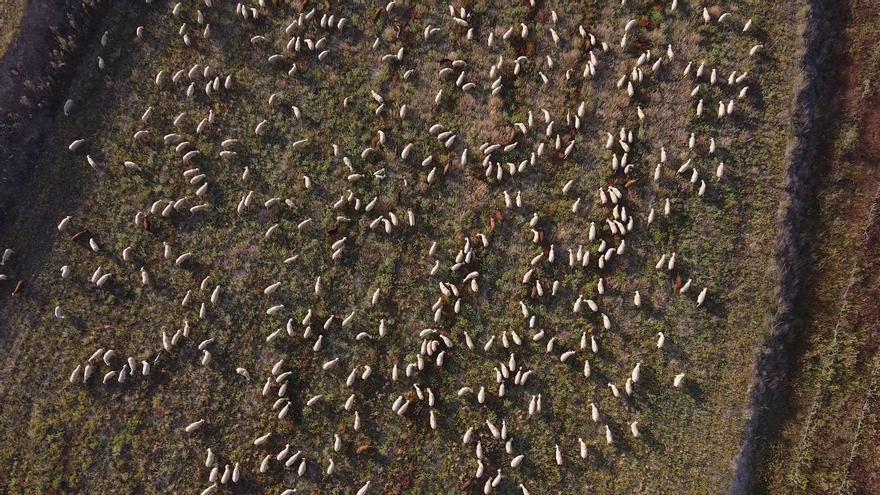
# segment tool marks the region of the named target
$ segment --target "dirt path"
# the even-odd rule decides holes
[[[54,113],[63,105],[62,96],[79,51],[76,41],[90,36],[95,20],[103,10],[104,1],[96,0],[82,2],[75,0],[31,0],[22,21],[19,36],[0,61],[0,225],[9,225],[16,212],[16,197],[30,176],[30,164]],[[59,40],[64,40],[64,48]]]
[[[60,112],[67,89],[82,52],[77,46],[86,46],[105,9],[98,7],[104,3],[98,0],[82,2],[67,0],[32,0],[22,22],[21,35],[0,62],[0,240],[22,240],[20,244],[34,247],[10,275],[27,283],[32,273],[39,269],[51,244],[47,241],[52,234],[50,225],[57,221],[53,218],[33,218],[32,205],[26,203],[34,197],[30,192],[34,187],[35,172],[33,165],[53,127],[53,118]],[[15,365],[19,342],[9,330],[5,309],[12,296],[5,288],[0,295],[0,348],[7,357],[6,364]],[[26,216],[29,223],[47,223],[46,228],[24,233],[19,227]],[[58,51],[62,38],[70,49],[61,56]],[[0,396],[4,395],[5,383],[0,383]],[[43,101],[38,105],[28,105],[27,101]],[[10,370],[2,369],[0,377]],[[76,27],[70,26],[71,18]]]
[[[51,50],[55,44],[51,28],[63,22],[68,2],[64,0],[32,0],[27,7],[27,11],[23,17],[16,39],[0,61],[0,108],[5,113],[17,106],[24,80],[38,81],[43,78]]]
[[[11,47],[18,35],[18,29],[27,10],[28,4],[28,0],[0,0],[0,32],[0,60],[10,46]]]
[[[836,73],[828,68],[833,66],[838,47],[838,36],[845,22],[843,2],[832,0],[812,0],[809,16],[805,21],[801,87],[797,97],[795,114],[792,124],[795,131],[795,144],[791,152],[787,187],[790,203],[783,208],[780,223],[781,228],[778,258],[782,273],[782,281],[779,291],[779,308],[773,333],[766,343],[759,360],[752,392],[752,416],[746,427],[743,444],[729,492],[733,495],[753,493],[756,467],[763,453],[762,445],[773,433],[778,424],[779,404],[785,393],[789,374],[793,365],[790,354],[797,340],[801,313],[798,301],[803,293],[807,275],[812,214],[816,193],[820,151],[828,113],[825,108],[835,91]]]

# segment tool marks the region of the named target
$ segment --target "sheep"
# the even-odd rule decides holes
[[[95,369],[92,365],[88,364],[87,364],[83,370],[83,377],[82,381],[84,384],[87,383],[93,374]]]
[[[185,433],[191,433],[198,430],[199,429],[205,424],[205,419],[201,419],[191,423],[184,428]]]
[[[619,391],[618,387],[614,384],[610,382],[607,386],[611,389],[612,395],[617,398],[621,397]]]
[[[636,438],[640,437],[640,432],[638,428],[638,421],[634,421],[630,423],[630,428],[632,436]]]
[[[266,444],[271,436],[271,433],[267,433],[257,438],[253,441],[253,446],[260,446]]]
[[[640,377],[641,364],[640,362],[636,364],[631,373],[631,379],[633,383],[637,383],[638,382]]]
[[[683,284],[679,291],[680,294],[683,294],[688,291],[691,285],[692,281],[692,279],[688,279],[685,284]]]
[[[95,282],[96,287],[101,288],[105,285],[112,275],[111,273],[106,273],[99,277]]]
[[[77,365],[75,369],[73,370],[69,376],[69,381],[71,384],[75,383],[81,379],[79,378],[83,375],[82,371],[82,367],[81,365]]]
[[[515,468],[517,468],[522,462],[525,458],[525,455],[521,454],[512,459],[510,462],[510,467]]]
[[[73,141],[72,141],[68,147],[69,151],[75,152],[85,144],[85,139],[77,139]]]
[[[673,386],[676,388],[680,388],[682,385],[685,377],[685,373],[680,373],[675,376],[673,382]]]

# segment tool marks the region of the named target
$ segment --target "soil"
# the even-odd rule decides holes
[[[854,316],[846,323],[866,328],[880,328],[880,312],[875,303],[880,294],[875,275],[878,263],[877,233],[880,221],[876,211],[880,190],[874,162],[880,155],[880,97],[864,98],[870,62],[846,54],[869,54],[875,40],[844,36],[849,26],[863,26],[866,21],[857,7],[843,2],[816,0],[811,3],[812,19],[805,35],[804,86],[800,93],[795,127],[798,131],[792,158],[789,187],[790,203],[781,221],[783,231],[779,262],[786,276],[780,290],[781,308],[774,335],[767,342],[753,390],[752,419],[749,425],[731,494],[742,494],[768,491],[762,476],[780,476],[779,459],[770,459],[770,444],[789,444],[791,448],[776,446],[777,455],[795,455],[791,439],[782,438],[783,425],[796,423],[799,429],[808,428],[807,409],[795,403],[793,387],[807,386],[807,398],[820,401],[830,392],[798,379],[804,362],[809,330],[814,332],[821,314],[833,319],[845,312]],[[839,490],[849,493],[875,493],[878,485],[877,462],[872,455],[880,435],[874,410],[878,335],[876,329],[857,341],[859,360],[867,368],[856,387],[866,389],[866,394],[849,397],[847,418],[841,417],[835,432],[817,433],[822,439],[804,437],[825,461],[802,467],[809,472],[822,472],[823,464],[839,464],[844,476]],[[849,265],[841,268],[845,273],[823,274],[815,266],[816,248],[811,246],[813,215],[822,205],[819,196],[844,187],[849,205],[840,208],[845,228],[860,239],[849,251]],[[838,306],[821,305],[815,292],[827,285],[825,277],[847,277],[852,267],[858,265],[870,276],[842,295]],[[857,123],[854,149],[840,157],[846,123]],[[841,167],[851,167],[860,182],[835,181]],[[847,249],[840,238],[834,244],[839,249]],[[825,449],[817,446],[834,439]],[[822,489],[811,485],[813,491]]]
[[[810,236],[818,184],[822,169],[819,157],[828,140],[824,133],[828,124],[828,102],[833,101],[839,73],[829,69],[839,60],[840,44],[836,41],[844,23],[839,11],[843,10],[836,0],[813,0],[804,35],[805,50],[802,56],[802,86],[797,96],[796,109],[792,124],[795,130],[795,143],[790,155],[787,187],[789,199],[780,216],[780,235],[777,256],[782,275],[779,291],[779,310],[772,335],[768,338],[758,362],[755,380],[752,386],[751,420],[747,424],[742,447],[729,493],[733,495],[753,493],[756,470],[763,457],[765,445],[778,434],[780,416],[786,413],[784,397],[788,394],[788,382],[794,363],[790,357],[799,340],[799,332],[803,326],[803,308],[799,301],[806,290],[805,281],[809,278]]]
[[[44,132],[49,126],[50,118],[63,103],[60,97],[70,71],[53,69],[53,63],[57,65],[58,47],[58,35],[64,36],[89,34],[89,28],[95,24],[86,22],[75,34],[68,22],[70,16],[78,17],[89,8],[76,0],[31,0],[21,23],[17,38],[0,61],[0,224],[9,224],[15,212],[16,194],[27,181],[30,176],[31,157],[38,148]],[[76,56],[76,50],[64,54],[66,61],[72,61]]]

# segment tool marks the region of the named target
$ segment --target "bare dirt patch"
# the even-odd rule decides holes
[[[28,0],[0,0],[0,58],[2,58],[9,46],[14,42],[19,30],[20,24],[28,6]]]
[[[804,268],[797,276],[801,287],[800,304],[792,306],[791,320],[793,340],[786,357],[791,364],[790,376],[781,378],[783,391],[765,425],[767,452],[756,465],[762,465],[758,493],[877,493],[877,479],[868,473],[876,472],[876,406],[878,315],[876,304],[880,289],[877,278],[877,207],[880,173],[874,162],[880,154],[880,115],[876,103],[877,62],[870,49],[876,41],[876,30],[865,1],[848,3],[816,2],[836,11],[841,36],[825,36],[839,39],[826,73],[837,75],[824,101],[817,100],[816,186],[810,210],[813,228],[796,225],[808,243],[794,262]]]

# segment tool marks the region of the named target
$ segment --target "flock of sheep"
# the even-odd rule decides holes
[[[539,448],[549,449],[559,469],[588,453],[589,436],[557,439],[551,446],[516,440],[522,421],[542,421],[542,404],[550,393],[535,384],[532,356],[565,364],[555,370],[595,380],[595,356],[602,354],[604,336],[618,330],[614,316],[602,301],[616,290],[617,266],[644,247],[633,241],[633,232],[664,228],[664,220],[675,216],[676,203],[662,196],[642,210],[632,202],[638,188],[673,180],[699,198],[724,179],[727,165],[717,155],[718,137],[748,100],[762,44],[732,55],[731,67],[714,67],[701,60],[682,60],[674,42],[634,50],[640,31],[647,27],[633,12],[635,0],[614,1],[618,15],[601,34],[548,8],[543,22],[531,18],[506,26],[488,26],[466,6],[434,6],[430,16],[409,22],[419,44],[455,43],[457,55],[442,62],[440,71],[430,71],[401,43],[349,34],[366,27],[333,12],[327,4],[279,7],[270,1],[188,0],[171,4],[159,19],[179,27],[177,39],[192,59],[188,65],[164,68],[154,75],[158,106],[143,108],[132,138],[133,150],[173,149],[179,164],[166,169],[179,182],[179,197],[157,197],[148,204],[135,205],[132,232],[182,219],[198,223],[204,214],[277,217],[265,213],[295,208],[316,187],[334,183],[327,177],[290,173],[302,185],[303,197],[262,195],[248,187],[259,163],[247,163],[248,150],[272,140],[276,134],[293,134],[288,151],[327,155],[344,186],[334,191],[325,217],[273,222],[264,231],[252,232],[253,244],[316,234],[322,226],[333,225],[338,233],[317,257],[292,252],[275,260],[297,279],[304,265],[320,274],[308,280],[315,301],[352,299],[321,272],[323,268],[345,263],[364,243],[362,236],[384,237],[391,243],[410,243],[407,234],[435,221],[432,211],[395,203],[363,186],[397,181],[407,190],[430,191],[458,179],[485,183],[493,195],[493,209],[518,212],[526,219],[513,233],[529,247],[530,255],[510,262],[516,264],[523,297],[504,303],[521,315],[521,325],[496,329],[485,338],[455,328],[455,321],[469,306],[480,305],[491,282],[480,264],[494,249],[500,232],[490,228],[456,239],[438,239],[417,248],[424,254],[421,284],[437,288],[430,311],[413,317],[423,324],[418,329],[397,327],[390,319],[371,317],[371,310],[403,296],[376,287],[353,298],[364,302],[339,315],[322,312],[320,303],[305,308],[289,302],[283,280],[267,280],[249,293],[233,295],[223,283],[225,266],[208,266],[209,274],[174,296],[187,315],[177,329],[157,329],[155,345],[149,349],[84,349],[82,360],[66,377],[77,387],[121,387],[124,383],[153,380],[183,347],[198,347],[200,365],[210,366],[218,349],[211,323],[213,308],[253,299],[272,331],[262,336],[272,362],[229,363],[241,377],[241,386],[261,395],[265,413],[277,417],[279,428],[259,432],[251,443],[258,459],[220,459],[224,449],[210,434],[202,437],[205,494],[221,492],[244,477],[305,476],[311,465],[321,470],[321,477],[338,477],[337,462],[354,454],[345,437],[364,428],[383,428],[369,422],[363,399],[376,382],[393,384],[386,406],[412,429],[435,430],[456,425],[461,448],[471,459],[465,469],[484,493],[517,489],[524,493],[544,493],[524,476],[515,476]],[[248,82],[230,69],[204,63],[202,53],[212,38],[227,34],[211,26],[232,15],[250,39],[241,40],[241,50],[254,51],[265,62],[254,68],[296,80],[304,66],[332,72],[342,44],[369,44],[373,57],[362,64],[389,67],[400,84],[429,94],[436,108],[466,96],[503,102],[524,78],[535,87],[570,84],[588,87],[600,78],[611,78],[615,93],[607,96],[619,110],[620,120],[593,115],[588,99],[568,101],[566,108],[530,108],[520,121],[506,122],[506,139],[475,137],[378,85],[324,105],[348,116],[356,104],[397,124],[374,127],[370,143],[356,149],[334,143],[331,131],[298,136],[299,127],[280,125],[271,115],[288,110],[295,122],[310,114],[283,92],[252,94],[266,115],[251,115],[247,128],[225,127],[212,102],[238,98]],[[86,278],[95,290],[154,285],[156,269],[133,245],[103,245],[95,226],[73,212],[59,216],[59,242],[76,242],[91,251],[89,265],[58,266],[59,284],[69,284],[71,279]],[[567,246],[554,237],[538,207],[525,200],[520,179],[535,171],[577,162],[587,149],[603,149],[606,182],[587,184],[579,175],[548,186],[569,206],[563,216],[583,219],[579,242]],[[680,142],[650,143],[640,140],[640,127],[655,117],[641,97],[654,91],[659,78],[684,78],[690,85],[688,120],[708,121],[720,134],[689,133]],[[635,415],[624,425],[608,423],[602,408],[633,395],[643,384],[644,365],[634,359],[628,368],[602,370],[608,381],[582,414],[604,444],[613,445],[623,435],[636,441],[657,424],[646,424]],[[684,271],[675,248],[667,252],[641,252],[677,293],[701,309],[717,297],[712,281],[700,276],[699,260],[691,259]],[[159,174],[143,164],[137,151],[120,164],[101,160],[101,151],[88,135],[68,144],[72,160],[94,169],[97,182],[117,180],[122,174]],[[307,432],[327,440],[320,452],[285,442],[280,426],[338,395],[346,399],[324,405],[340,427],[332,431]],[[753,20],[672,0],[658,14],[663,18],[694,16],[694,21],[750,38]],[[336,383],[335,390],[318,390],[291,384],[292,358],[279,347],[283,343],[310,350],[320,359],[320,371]],[[384,361],[365,362],[326,344],[328,339],[369,348],[385,338],[412,343],[406,361],[386,365]],[[485,408],[492,399],[514,397],[520,409],[466,425],[443,421],[440,404],[458,403],[463,408]],[[165,267],[183,278],[193,263],[208,264],[201,247],[150,237]],[[443,387],[438,380],[452,362],[489,362],[493,372],[456,388]],[[569,307],[574,344],[543,323],[538,310],[543,304]],[[347,472],[345,492],[384,493],[370,472]],[[681,394],[691,376],[686,368],[654,371],[660,384]],[[412,7],[394,0],[357,18],[407,19]],[[195,414],[179,424],[180,432],[198,439],[217,417]],[[151,36],[149,24],[131,35],[105,32],[100,44],[129,43],[135,46]],[[652,334],[649,340],[627,344],[662,354],[674,331]],[[596,283],[566,288],[566,278],[550,278],[551,272],[591,273]],[[512,56],[513,47],[542,35],[548,51]],[[221,175],[235,174],[241,191],[212,195]],[[554,49],[577,38],[584,59],[572,62]],[[468,45],[484,45],[496,58],[487,65],[468,57]],[[54,318],[62,321],[82,309],[54,302]],[[623,295],[638,312],[646,294],[638,289]],[[424,141],[405,141],[400,126],[416,126]],[[398,169],[417,170],[419,185],[402,179]],[[69,99],[63,114],[86,111]],[[2,265],[14,264],[17,253],[3,252]],[[605,131],[601,135],[582,131],[599,122]],[[95,63],[99,71],[110,63],[99,57]]]

